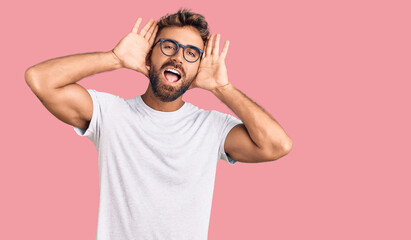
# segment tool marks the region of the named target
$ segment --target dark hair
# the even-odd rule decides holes
[[[163,28],[175,26],[180,27],[191,26],[198,30],[202,39],[204,44],[206,43],[210,33],[208,26],[208,24],[205,19],[203,15],[192,12],[188,9],[179,9],[177,13],[172,14],[168,14],[160,18],[157,24],[158,28],[155,38],[155,40]],[[146,62],[148,62],[151,57],[152,50],[146,55]]]
[[[207,40],[210,33],[209,31],[208,24],[205,19],[203,15],[192,12],[190,9],[179,9],[177,13],[172,14],[168,14],[160,18],[158,22],[158,29],[156,37],[157,37],[163,28],[173,26],[181,27],[188,26],[192,26],[198,30],[205,45]]]

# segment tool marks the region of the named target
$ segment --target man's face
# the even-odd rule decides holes
[[[167,56],[162,53],[160,47],[160,41],[154,46],[149,62],[148,60],[148,65],[150,65],[149,76],[152,90],[155,96],[164,102],[170,102],[175,100],[186,92],[197,75],[201,58],[193,63],[188,62],[184,59],[183,52],[183,48],[180,48],[176,54],[172,56]],[[202,50],[204,50],[204,44],[202,39],[198,30],[190,26],[184,27],[167,27],[162,29],[160,33],[156,38],[154,42],[155,43],[161,38],[167,38],[172,39],[183,45],[192,45],[197,47]],[[176,76],[166,70],[171,68],[180,72],[181,78],[175,82],[169,82],[177,78]]]

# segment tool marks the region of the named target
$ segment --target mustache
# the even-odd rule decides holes
[[[184,70],[182,66],[177,64],[173,61],[169,61],[165,63],[164,63],[161,68],[161,69],[165,69],[165,68],[170,66],[180,70],[183,75],[183,76],[180,77],[186,76],[184,75],[186,75]]]

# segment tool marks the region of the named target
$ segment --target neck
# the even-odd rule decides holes
[[[150,84],[149,84],[147,89],[146,91],[141,97],[145,104],[152,108],[153,109],[158,111],[169,112],[176,111],[181,108],[184,104],[185,103],[182,99],[182,96],[171,102],[165,102],[161,101],[158,97],[156,97],[152,91]]]

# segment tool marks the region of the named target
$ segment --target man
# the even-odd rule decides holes
[[[111,51],[73,55],[49,60],[30,67],[26,72],[26,82],[47,109],[60,120],[73,126],[78,135],[88,137],[94,143],[99,155],[99,175],[100,197],[97,240],[111,239],[207,239],[212,197],[217,161],[221,158],[233,165],[236,161],[252,163],[276,160],[290,152],[292,142],[280,126],[269,114],[243,94],[229,82],[225,62],[229,44],[227,40],[220,54],[219,47],[220,35],[209,34],[208,26],[203,16],[186,10],[180,10],[175,14],[163,16],[158,23],[152,19],[138,32],[142,19],[138,18],[132,30]],[[85,88],[75,83],[87,76],[121,68],[128,68],[144,74],[151,82],[143,95],[129,99]],[[211,92],[231,109],[240,119],[214,110],[206,111],[182,100],[183,93],[192,88],[201,88]]]

